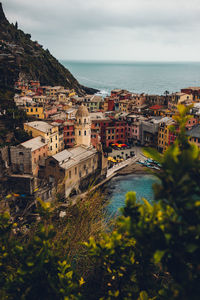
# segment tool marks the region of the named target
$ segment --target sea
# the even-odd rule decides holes
[[[166,90],[171,93],[180,91],[181,88],[192,86],[200,86],[200,62],[102,62],[80,61],[60,61],[73,74],[80,84],[100,90],[102,95],[108,95],[112,89],[118,88],[127,90],[136,93],[145,93],[162,95]]]
[[[144,175],[130,174],[128,175],[118,176],[111,179],[107,184],[105,188],[105,197],[108,202],[108,206],[106,207],[107,215],[111,218],[119,214],[119,209],[125,205],[125,200],[127,192],[132,191],[136,192],[136,199],[138,203],[142,202],[143,197],[151,203],[155,200],[154,199],[153,184],[160,182],[156,176],[148,174]]]
[[[200,86],[200,62],[102,62],[80,61],[60,61],[73,74],[80,84],[90,87],[98,89],[103,96],[109,95],[111,90],[117,88],[124,89],[136,93],[143,93],[163,95],[166,90],[170,93],[180,91],[180,89],[192,86]],[[154,198],[152,184],[156,182],[156,178],[149,175],[127,175],[114,178],[108,184],[106,197],[110,200],[107,210],[108,210],[108,215],[111,216],[119,213],[119,208],[124,206],[125,196],[128,191],[136,191],[137,201],[142,201],[142,196],[151,202]]]

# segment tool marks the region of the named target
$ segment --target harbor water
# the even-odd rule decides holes
[[[136,175],[130,174],[132,175],[119,176],[115,177],[108,182],[106,186],[106,198],[109,202],[108,206],[107,207],[107,211],[109,216],[114,216],[118,214],[119,212],[119,208],[123,207],[125,205],[125,201],[126,193],[130,191],[135,191],[136,193],[136,198],[138,202],[141,202],[143,198],[147,199],[150,203],[154,200],[154,195],[152,185],[157,182],[158,182],[158,180],[155,176],[151,175]]]

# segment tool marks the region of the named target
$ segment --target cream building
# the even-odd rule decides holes
[[[90,147],[91,145],[91,122],[90,115],[88,111],[87,107],[82,104],[83,105],[80,105],[76,113],[75,118],[76,116],[75,127],[75,142],[77,146],[80,145],[87,146],[85,147]]]
[[[33,137],[43,136],[44,142],[48,144],[48,155],[50,156],[54,155],[60,151],[64,148],[64,144],[59,144],[59,130],[58,126],[48,124],[47,122],[41,121],[36,121],[32,122],[24,123],[24,130],[29,133],[31,133]]]
[[[62,183],[62,187],[64,187],[64,196],[67,197],[69,196],[72,190],[79,191],[79,188],[83,188],[88,186],[96,177],[98,171],[101,172],[101,168],[99,165],[100,161],[99,160],[99,153],[95,149],[91,148],[89,149],[83,146],[79,146],[69,150],[64,150],[46,160],[46,169],[45,167],[46,178],[48,179],[49,183],[57,186],[59,182]]]

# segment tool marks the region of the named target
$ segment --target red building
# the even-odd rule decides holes
[[[70,148],[74,146],[75,144],[75,138],[74,123],[72,122],[65,122],[64,125],[63,136],[64,134],[64,140],[65,148]]]
[[[109,99],[108,102],[108,111],[114,111],[115,109],[115,100],[113,99]]]
[[[100,128],[100,133],[101,141],[102,145],[108,147],[110,144],[115,143],[126,143],[127,141],[126,126],[127,128],[126,123],[125,121],[113,120],[100,120],[102,121],[98,121]]]
[[[100,132],[100,125],[97,123],[95,122],[91,124],[91,143],[93,146],[93,147],[97,148],[101,141]]]

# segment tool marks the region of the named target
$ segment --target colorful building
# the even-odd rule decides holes
[[[64,126],[63,132],[64,136],[64,140],[65,148],[72,148],[75,144],[75,137],[74,122],[73,122],[68,121],[63,124]]]
[[[185,133],[188,135],[189,139],[190,142],[196,144],[200,149],[200,124],[199,124],[193,128]]]
[[[39,166],[40,162],[44,161],[44,159],[48,157],[48,146],[47,144],[41,136],[37,137],[29,140],[16,146],[12,146],[10,149],[11,164],[12,172],[15,174],[28,174],[33,176],[36,177],[38,176]]]
[[[63,149],[64,147],[64,143],[63,145],[59,145],[59,137],[58,126],[53,126],[43,121],[33,121],[35,122],[24,123],[24,130],[29,133],[31,133],[33,137],[36,137],[41,136],[44,138],[44,142],[48,144],[48,155],[50,156],[55,154],[59,152],[59,149]]]
[[[40,119],[44,119],[45,117],[44,111],[44,107],[42,106],[27,106],[25,109],[26,112],[28,116],[32,116]]]

